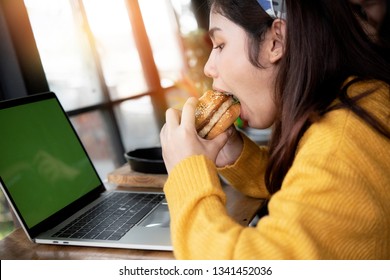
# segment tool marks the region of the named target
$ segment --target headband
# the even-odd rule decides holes
[[[285,4],[283,0],[257,0],[257,1],[264,11],[274,19],[279,18],[286,19],[286,17]]]

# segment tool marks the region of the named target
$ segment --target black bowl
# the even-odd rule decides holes
[[[132,170],[138,172],[144,173],[161,174],[168,174],[162,157],[162,152],[161,147],[152,147],[150,148],[146,148],[138,149],[128,152],[124,155],[126,159],[129,163]]]

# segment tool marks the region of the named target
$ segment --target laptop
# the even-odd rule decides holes
[[[172,251],[172,246],[170,237],[168,208],[163,192],[153,192],[109,190],[99,176],[69,119],[54,92],[48,92],[0,102],[0,182],[1,188],[30,240],[35,243],[48,244],[157,250]]]

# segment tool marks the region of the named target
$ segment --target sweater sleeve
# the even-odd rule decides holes
[[[265,146],[259,146],[250,139],[243,133],[240,134],[243,140],[243,150],[237,160],[234,164],[217,169],[221,176],[226,180],[235,188],[244,194],[248,196],[259,198],[269,198],[269,194],[265,186],[264,177],[266,167],[268,160],[268,148]],[[242,178],[248,178],[245,180]]]

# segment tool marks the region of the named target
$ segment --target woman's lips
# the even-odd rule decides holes
[[[218,92],[225,93],[226,91],[222,89],[215,87],[213,87],[213,90]]]
[[[247,121],[245,114],[245,111],[241,103],[240,108],[240,116],[241,120],[246,121]]]
[[[242,104],[240,104],[240,119],[245,120],[245,116],[244,111],[242,107]]]

